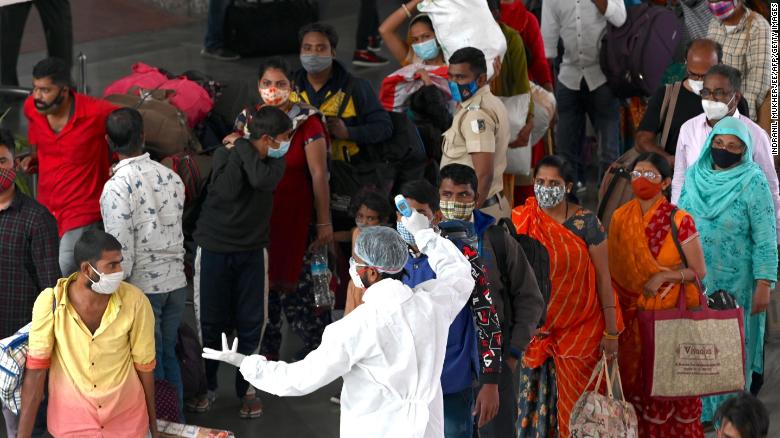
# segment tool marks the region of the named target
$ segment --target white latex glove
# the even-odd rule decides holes
[[[238,343],[238,339],[235,338],[231,349],[228,345],[226,334],[222,332],[222,351],[206,348],[203,349],[202,358],[207,359],[221,361],[228,363],[237,367],[240,367],[246,356],[237,352]]]
[[[417,211],[413,211],[411,217],[406,217],[402,216],[401,220],[406,229],[414,235],[416,235],[419,231],[430,228],[430,222],[427,217]]]

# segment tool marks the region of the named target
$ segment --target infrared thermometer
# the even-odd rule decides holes
[[[400,212],[402,216],[406,217],[410,217],[412,214],[412,210],[403,195],[399,194],[394,199],[395,204],[398,211]]]

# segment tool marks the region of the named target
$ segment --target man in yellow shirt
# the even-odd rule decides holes
[[[19,438],[30,437],[34,420],[42,397],[47,370],[49,374],[48,430],[55,437],[131,437],[158,436],[156,425],[153,372],[155,365],[154,318],[150,303],[138,288],[123,281],[121,244],[112,236],[100,230],[91,230],[84,233],[74,246],[74,255],[79,271],[59,281],[56,286],[42,291],[34,303],[18,433]],[[145,404],[146,410],[139,408]]]

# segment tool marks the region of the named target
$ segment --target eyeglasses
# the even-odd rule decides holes
[[[637,179],[641,177],[643,177],[649,180],[654,180],[661,177],[659,176],[662,176],[652,171],[639,171],[635,170],[629,173],[632,179]]]
[[[721,89],[711,90],[703,87],[699,94],[701,97],[706,99],[712,97],[716,99],[723,99],[729,96],[733,91],[728,91]]]
[[[703,80],[706,75],[707,74],[697,74],[693,73],[689,70],[687,70],[687,77],[693,80],[699,81]]]
[[[369,268],[372,266],[364,264],[357,263],[354,257],[350,257],[349,262],[350,266],[360,267]]]

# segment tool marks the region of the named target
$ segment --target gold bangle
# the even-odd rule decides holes
[[[684,271],[682,270],[680,271],[681,279],[681,284],[684,284],[685,282]]]
[[[402,3],[401,7],[404,11],[407,16],[407,18],[411,18],[412,16],[412,15],[405,3]]]
[[[620,333],[615,334],[611,334],[609,333],[605,330],[603,333],[603,335],[604,339],[611,340],[618,340],[619,338]]]

